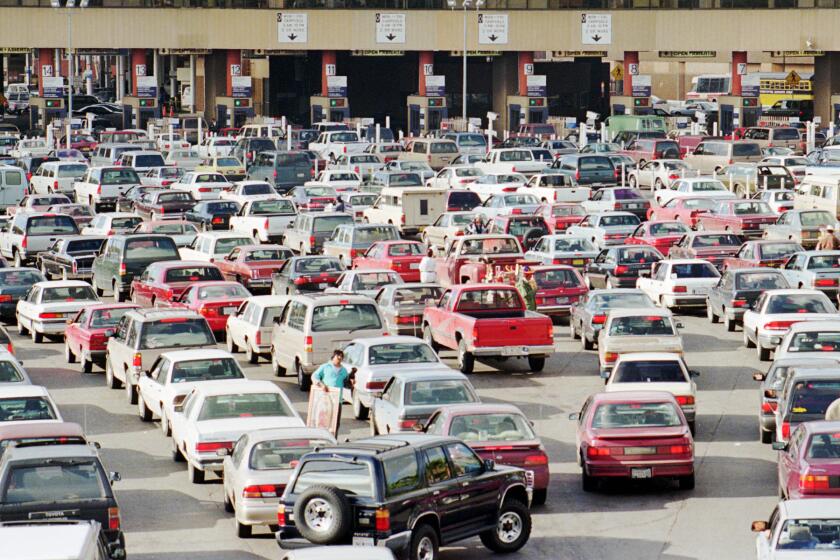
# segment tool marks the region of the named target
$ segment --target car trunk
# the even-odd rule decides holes
[[[544,316],[531,312],[524,317],[504,318],[480,318],[476,320],[473,335],[473,342],[476,347],[503,347],[515,344],[524,346],[537,345],[553,345],[553,335],[549,336],[551,324]]]
[[[613,336],[601,337],[601,341],[605,343],[604,351],[620,354],[643,352],[682,352],[683,348],[681,339],[679,335],[669,336],[641,335],[634,335],[630,336]]]
[[[408,256],[390,257],[391,264],[390,268],[398,273],[408,273],[419,270],[420,261],[423,257],[420,255],[414,255],[412,256]]]
[[[251,272],[251,278],[256,279],[271,278],[273,273],[278,271],[286,261],[274,260],[271,261],[247,262]]]
[[[571,288],[561,286],[557,287],[538,288],[535,295],[536,303],[539,306],[547,306],[570,305],[578,301],[579,298],[587,292],[587,289],[583,286]]]
[[[321,364],[327,362],[332,356],[335,349],[339,348],[343,348],[354,339],[384,336],[388,336],[387,327],[384,323],[376,328],[367,329],[332,331],[321,331],[312,333],[315,342],[311,356],[311,363],[316,364]]]
[[[515,466],[523,468],[527,466],[532,468],[529,461],[526,465],[526,460],[537,455],[543,455],[544,453],[540,448],[540,442],[535,440],[531,441],[504,442],[469,442],[470,447],[483,459],[489,459],[501,464]]]
[[[319,291],[329,287],[334,287],[342,271],[336,271],[334,272],[326,272],[310,275],[301,275],[294,279],[293,283],[298,291]]]

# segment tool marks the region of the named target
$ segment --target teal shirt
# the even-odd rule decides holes
[[[349,376],[348,372],[342,365],[340,368],[336,368],[331,361],[323,364],[315,371],[312,377],[312,382],[320,382],[329,387],[343,388]]]

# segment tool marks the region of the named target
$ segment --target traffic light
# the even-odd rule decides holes
[[[150,100],[148,99],[143,98],[139,99],[139,106],[142,107],[146,107],[151,106]]]
[[[545,105],[545,99],[541,97],[537,98],[530,98],[529,101],[529,106],[534,107],[541,107]]]
[[[428,101],[428,106],[431,107],[442,107],[443,105],[443,99],[441,98],[429,98]]]
[[[758,105],[758,98],[742,98],[744,107],[757,107]]]
[[[45,103],[45,107],[48,108],[59,108],[61,105],[60,100],[56,99],[46,99]]]
[[[235,99],[234,100],[234,107],[240,108],[241,107],[249,107],[250,105],[250,99],[246,98],[237,98]]]
[[[650,99],[647,97],[642,97],[638,98],[634,98],[634,106],[637,107],[648,107],[649,105]]]

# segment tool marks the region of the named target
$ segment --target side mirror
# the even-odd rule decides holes
[[[778,451],[787,451],[788,447],[788,443],[782,442],[777,441],[772,443],[772,449]]]
[[[700,372],[696,370],[689,370],[689,375],[692,377],[698,377],[700,376]]]
[[[752,377],[755,381],[762,382],[766,379],[766,374],[759,372],[755,372]]]
[[[580,418],[580,414],[576,412],[575,413],[571,413],[568,415],[568,419],[572,421],[578,421]]]
[[[274,324],[278,325],[282,324],[281,323],[279,315],[278,317],[275,317],[273,321],[274,323]]]
[[[680,322],[677,322],[676,324],[676,328],[678,329],[682,329],[684,328],[684,324]]]
[[[216,455],[220,457],[225,457],[229,455],[230,454],[230,450],[226,448],[220,448],[216,450]]]
[[[121,476],[119,472],[114,471],[109,473],[109,480],[111,484],[121,481]]]
[[[610,372],[605,370],[600,372],[600,376],[605,382],[609,379],[610,373]]]
[[[183,403],[178,403],[180,404],[175,404],[173,407],[174,412],[177,413],[183,413],[184,408]]]
[[[768,523],[765,521],[754,521],[751,525],[752,532],[765,532],[768,528]]]
[[[115,334],[115,330],[113,329],[109,329],[105,331],[104,334],[106,338],[110,338],[114,336]]]
[[[494,460],[490,459],[486,459],[485,458],[484,463],[485,470],[491,472],[495,470],[495,464]]]

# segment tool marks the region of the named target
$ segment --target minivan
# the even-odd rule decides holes
[[[698,144],[693,152],[685,156],[684,161],[691,167],[695,168],[702,174],[720,174],[723,168],[736,162],[759,162],[763,157],[760,145],[754,141],[733,141],[716,139],[714,140],[706,140]]]
[[[752,127],[747,129],[743,135],[743,140],[750,140],[759,144],[760,148],[782,147],[786,147],[798,152],[800,148],[800,133],[796,128],[780,126],[778,127]]]
[[[138,174],[146,173],[153,168],[166,166],[166,164],[163,157],[160,152],[144,150],[133,150],[124,153],[120,156],[119,165],[126,167],[133,167]]]
[[[458,148],[459,154],[478,155],[484,156],[487,152],[487,140],[484,135],[476,133],[453,132],[445,134],[442,138],[447,140],[451,140],[455,142]]]
[[[609,186],[616,186],[620,176],[620,172],[614,166],[610,158],[605,155],[588,154],[563,155],[552,164],[552,168],[574,175],[575,180],[578,185],[599,188]]]
[[[163,235],[116,234],[108,238],[93,263],[92,285],[99,296],[108,291],[113,293],[115,301],[122,302],[127,299],[133,279],[143,273],[147,266],[155,262],[181,260],[177,246],[171,237]]]
[[[657,159],[679,159],[682,157],[680,151],[680,146],[675,140],[665,139],[638,139],[630,142],[620,153],[630,156],[639,166],[643,166],[646,162]]]
[[[455,142],[451,140],[428,138],[418,138],[413,141],[404,152],[399,155],[399,160],[418,161],[427,161],[431,168],[437,171],[446,166],[450,165],[459,154],[458,146]]]
[[[666,123],[664,117],[649,115],[614,115],[607,118],[606,125],[609,140],[617,142],[616,137],[620,132],[626,131],[660,132],[664,135],[667,131]]]
[[[810,210],[814,209],[827,211],[833,215],[840,217],[840,176],[828,176],[806,175],[800,184],[796,187],[794,195],[794,208],[798,210]]]
[[[98,145],[95,153],[91,156],[90,163],[92,167],[105,166],[113,166],[119,161],[124,152],[141,150],[143,146],[127,143],[106,143]]]
[[[248,170],[248,180],[264,180],[272,185],[280,194],[285,194],[294,187],[312,179],[314,172],[310,159],[303,151],[265,151],[257,154],[253,160],[253,164]]]
[[[28,188],[28,182],[22,170],[17,167],[6,165],[0,165],[0,208],[4,208],[12,206],[16,206],[23,200]]]

